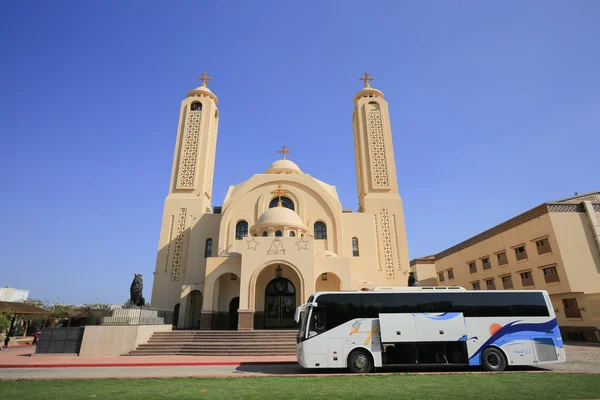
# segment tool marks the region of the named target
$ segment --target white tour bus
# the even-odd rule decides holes
[[[377,288],[367,291],[318,292],[312,295],[305,304],[297,308],[295,318],[301,325],[298,335],[297,358],[300,365],[306,368],[348,368],[351,372],[363,373],[372,371],[374,367],[395,366],[453,365],[480,366],[489,371],[501,371],[510,366],[566,362],[564,347],[550,298],[546,291],[468,291],[460,287],[408,287],[404,288]]]

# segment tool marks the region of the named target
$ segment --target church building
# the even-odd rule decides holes
[[[296,307],[304,303],[315,291],[367,290],[377,286],[406,286],[410,269],[402,201],[399,195],[388,105],[382,92],[371,87],[369,73],[363,77],[364,87],[353,98],[352,118],[359,206],[356,212],[342,208],[335,186],[304,173],[287,155],[291,152],[284,146],[279,152],[282,156],[243,182],[230,186],[222,206],[212,206],[212,192],[219,119],[218,98],[206,85],[210,79],[204,72],[201,86],[189,92],[182,101],[169,192],[165,202],[151,302],[153,307],[175,311],[175,325],[181,329],[278,329],[295,328],[294,315]]]

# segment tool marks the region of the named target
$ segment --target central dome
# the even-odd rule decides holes
[[[301,174],[303,173],[300,169],[295,163],[290,160],[286,159],[281,159],[272,163],[268,169],[265,173],[268,174]]]
[[[297,229],[304,232],[308,232],[308,228],[304,224],[302,220],[297,213],[287,208],[276,206],[278,207],[271,208],[264,212],[258,219],[255,225],[251,226],[251,232],[253,233],[270,228],[280,228],[287,227],[293,229]]]

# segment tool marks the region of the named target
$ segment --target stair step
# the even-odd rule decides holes
[[[132,351],[127,355],[138,356],[186,355],[199,356],[294,356],[296,352],[296,343],[297,331],[293,330],[277,331],[212,331],[208,330],[202,331],[185,331],[157,332],[151,336],[147,343],[139,345],[136,350]]]
[[[266,344],[246,345],[232,346],[224,345],[202,344],[187,343],[167,344],[161,344],[148,343],[144,344],[140,344],[137,349],[146,349],[151,348],[156,349],[172,347],[173,348],[177,348],[186,347],[196,349],[253,349],[257,348],[259,349],[267,347],[273,349],[283,349],[296,348],[296,345],[292,344],[280,344],[276,345],[265,343]]]
[[[215,352],[205,353],[176,351],[166,352],[147,352],[133,351],[125,356],[162,356],[169,355],[192,356],[294,356],[297,354],[294,352],[264,352],[226,353],[222,352],[216,353]]]

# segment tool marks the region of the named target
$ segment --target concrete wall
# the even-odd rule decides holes
[[[577,212],[579,213],[554,213],[550,214],[556,235],[560,248],[560,252],[563,260],[570,285],[570,289],[574,292],[593,293],[600,293],[600,252],[595,242],[593,229],[589,222],[585,213]],[[600,216],[600,212],[595,214]]]
[[[172,325],[143,325],[139,326],[86,326],[85,329],[79,356],[115,356],[127,354],[131,351],[136,349],[139,344],[147,343],[154,332],[163,332],[172,330]]]

